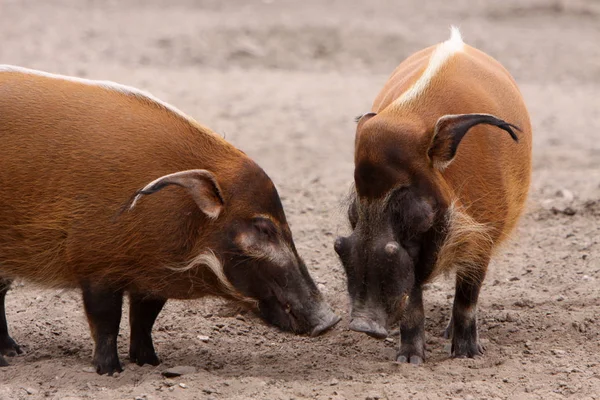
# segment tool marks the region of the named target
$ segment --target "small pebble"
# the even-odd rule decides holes
[[[186,389],[189,387],[184,383],[179,383],[179,387],[184,388],[182,389]]]
[[[517,314],[511,313],[510,312],[506,314],[506,316],[505,320],[508,322],[516,322],[518,318],[516,315]]]
[[[562,356],[566,353],[565,352],[564,350],[556,349],[552,349],[551,352],[554,355],[558,356]]]
[[[36,390],[32,388],[24,388],[24,389],[27,393],[28,395],[32,395],[37,393],[37,390]]]
[[[565,201],[570,202],[574,200],[574,194],[570,191],[566,189],[561,189],[556,192],[556,196],[559,197],[563,198]]]
[[[95,373],[96,371],[96,369],[95,368],[90,366],[91,367],[86,367],[82,368],[82,371],[88,373]]]
[[[198,335],[197,338],[199,340],[206,343],[207,342],[210,340],[210,337],[205,335]]]

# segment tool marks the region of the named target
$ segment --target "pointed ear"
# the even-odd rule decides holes
[[[151,182],[143,188],[137,191],[130,201],[124,207],[124,209],[133,209],[139,199],[144,195],[155,193],[167,186],[174,185],[182,187],[186,189],[195,201],[199,208],[211,219],[216,219],[219,215],[223,207],[224,203],[221,190],[214,175],[209,171],[201,169],[196,169],[177,172],[163,176]]]
[[[360,134],[362,125],[372,118],[373,117],[377,115],[377,114],[373,112],[370,112],[359,116],[354,119],[357,124],[355,138],[355,146],[357,142]]]
[[[357,129],[363,124],[371,118],[377,115],[377,114],[373,112],[369,112],[356,117],[355,120],[355,121],[357,124]]]
[[[448,166],[455,156],[458,146],[469,129],[479,124],[493,125],[509,133],[514,141],[518,143],[518,138],[513,129],[520,131],[520,128],[512,124],[506,122],[492,115],[486,114],[461,114],[459,115],[447,115],[439,118],[435,126],[433,137],[428,153],[435,167],[441,170]]]

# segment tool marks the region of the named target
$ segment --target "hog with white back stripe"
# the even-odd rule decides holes
[[[291,332],[319,334],[339,321],[317,288],[297,252],[277,191],[266,173],[244,153],[175,108],[143,92],[117,84],[66,77],[10,66],[0,66],[0,283],[0,365],[8,364],[3,355],[14,355],[22,351],[8,333],[3,300],[13,279],[20,278],[51,288],[82,288],[84,306],[95,344],[93,362],[98,372],[111,374],[122,369],[116,350],[124,291],[129,294],[131,338],[129,357],[134,363],[158,365],[150,331],[167,298],[186,299],[215,295],[253,306],[265,321]]]
[[[354,182],[348,215],[352,231],[351,236],[338,238],[334,246],[346,271],[352,306],[350,328],[380,338],[386,337],[390,326],[400,321],[401,342],[397,357],[400,362],[421,363],[425,358],[424,319],[422,286],[441,274],[456,271],[456,286],[453,311],[445,336],[452,337],[452,355],[456,357],[474,357],[484,353],[477,334],[476,309],[479,292],[491,258],[498,245],[508,237],[523,210],[528,191],[531,171],[531,124],[523,99],[512,77],[495,59],[463,43],[459,31],[453,27],[451,38],[445,42],[417,52],[399,65],[373,103],[371,111],[359,118],[356,132]]]

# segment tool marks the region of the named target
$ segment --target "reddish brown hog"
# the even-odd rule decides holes
[[[353,232],[350,236],[336,239],[335,248],[346,270],[352,304],[350,328],[380,338],[386,337],[390,325],[400,322],[401,342],[397,358],[399,362],[421,363],[425,359],[423,285],[441,274],[456,270],[456,287],[452,316],[445,335],[452,338],[452,355],[456,357],[474,357],[484,353],[478,338],[476,319],[477,301],[490,259],[498,245],[508,237],[523,210],[529,188],[531,165],[531,129],[529,117],[522,97],[513,78],[497,61],[480,51],[463,43],[459,32],[453,27],[451,38],[445,42],[418,52],[400,64],[375,100],[371,112],[359,118],[355,142],[355,183],[348,213]]]
[[[100,374],[122,371],[116,349],[124,291],[130,297],[130,360],[139,364],[159,364],[151,338],[152,326],[167,299],[188,299],[214,295],[254,305],[264,320],[285,330],[318,335],[339,321],[316,287],[295,247],[278,194],[271,180],[257,164],[219,136],[171,106],[139,90],[107,82],[83,80],[9,66],[0,66],[0,289],[0,353],[8,356],[22,352],[8,334],[3,300],[12,280],[19,277],[50,288],[82,288],[83,301],[95,345],[93,363]],[[0,355],[0,365],[7,361]]]

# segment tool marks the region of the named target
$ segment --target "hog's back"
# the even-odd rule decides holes
[[[132,274],[147,274],[152,272],[138,268],[155,268],[164,264],[184,261],[190,242],[190,235],[197,231],[202,217],[191,199],[178,188],[161,192],[140,203],[135,212],[119,215],[120,208],[136,190],[160,176],[181,170],[199,168],[215,169],[218,159],[233,162],[240,157],[236,150],[218,137],[150,99],[138,95],[70,81],[13,72],[0,72],[0,263],[0,276],[26,278],[49,286],[75,286],[85,279],[93,279],[122,270]]]
[[[417,116],[427,130],[423,135],[431,135],[436,122],[442,116],[452,114],[480,113],[491,114],[519,127],[522,131],[516,131],[520,143],[515,143],[505,131],[486,125],[479,125],[471,129],[461,142],[454,160],[441,174],[444,184],[452,192],[451,197],[457,200],[459,205],[478,222],[494,227],[490,232],[495,242],[499,242],[506,238],[515,225],[526,201],[531,176],[531,151],[532,147],[530,118],[521,94],[514,80],[506,69],[497,60],[466,44],[463,51],[453,55],[430,81],[423,93],[404,107],[397,107],[392,111],[390,105],[416,82],[425,70],[435,46],[416,53],[399,65],[373,103],[373,111],[381,113],[393,112],[401,119],[403,114],[412,117]]]

